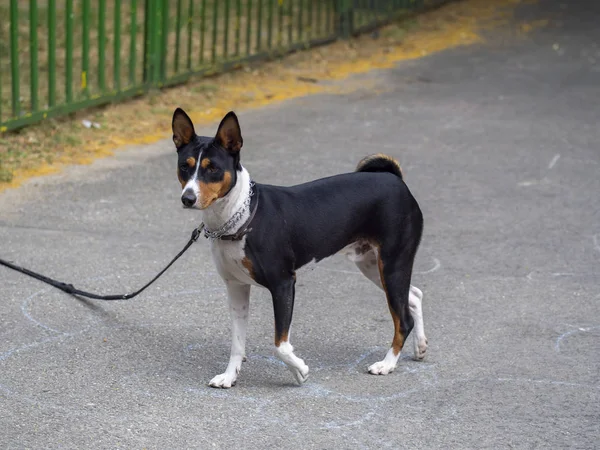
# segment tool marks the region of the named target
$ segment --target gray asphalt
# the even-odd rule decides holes
[[[247,360],[236,387],[227,391],[211,389],[206,383],[226,367],[229,349],[229,322],[222,284],[213,267],[206,242],[200,242],[152,288],[133,301],[110,303],[78,300],[7,269],[0,268],[0,448],[598,448],[600,444],[600,49],[599,5],[589,2],[543,2],[520,9],[523,18],[552,18],[549,26],[522,37],[493,31],[486,44],[448,51],[366,76],[378,85],[349,94],[315,96],[240,114],[244,137],[243,162],[257,181],[289,185],[353,169],[360,158],[372,152],[387,152],[401,160],[408,184],[424,211],[426,227],[413,281],[424,293],[424,316],[429,349],[425,362],[414,362],[407,351],[393,374],[380,378],[366,373],[366,367],[384,356],[392,337],[392,324],[383,295],[343,257],[334,257],[299,277],[292,342],[312,370],[306,385],[296,387],[289,372],[272,357],[272,308],[266,291],[253,289]],[[85,288],[108,293],[135,289],[152,276],[184,245],[199,216],[180,207],[175,154],[170,141],[127,151],[88,167],[78,167],[0,195],[0,256]]]

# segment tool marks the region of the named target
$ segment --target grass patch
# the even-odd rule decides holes
[[[4,168],[0,163],[0,183],[10,183],[13,179],[14,175],[12,171],[11,170]]]

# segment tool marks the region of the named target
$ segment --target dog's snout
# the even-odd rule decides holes
[[[181,198],[182,202],[185,207],[191,207],[195,204],[197,199],[196,196],[192,190],[186,190],[183,194]]]

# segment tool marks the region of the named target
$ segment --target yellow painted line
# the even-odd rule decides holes
[[[387,46],[383,37],[378,41],[369,41],[369,37],[349,42],[340,42],[310,51],[315,52],[341,51],[343,55],[333,62],[314,60],[302,60],[296,64],[281,64],[278,70],[269,70],[269,65],[265,64],[258,75],[240,71],[219,76],[206,82],[218,84],[218,94],[201,108],[193,108],[199,102],[195,100],[207,93],[190,94],[188,86],[181,86],[157,95],[172,104],[169,113],[161,116],[159,122],[144,111],[136,113],[132,125],[144,126],[142,132],[134,130],[112,134],[107,130],[96,130],[104,141],[99,143],[90,138],[83,146],[67,149],[51,164],[42,164],[34,168],[17,170],[11,183],[0,183],[0,191],[18,186],[28,179],[58,172],[67,164],[89,164],[97,159],[113,155],[116,149],[131,145],[146,145],[170,137],[171,112],[182,100],[191,104],[192,108],[185,108],[196,125],[205,126],[218,121],[230,110],[238,111],[258,108],[296,98],[325,93],[337,94],[365,88],[364,81],[357,83],[312,83],[299,80],[299,75],[322,81],[333,81],[346,80],[351,76],[377,69],[390,69],[402,61],[418,59],[447,49],[484,42],[480,32],[509,24],[514,8],[520,4],[520,0],[464,0],[416,17],[417,25],[414,30],[405,31],[399,43]],[[528,24],[521,24],[519,30],[524,33],[546,24],[542,19]],[[364,45],[372,46],[366,54],[350,49],[346,52],[343,46]],[[114,106],[120,111],[135,108],[135,101]],[[171,97],[185,91],[186,98]],[[82,72],[82,82],[86,82],[86,74]]]

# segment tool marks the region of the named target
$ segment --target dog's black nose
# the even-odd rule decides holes
[[[197,199],[196,196],[192,190],[186,190],[183,194],[181,198],[182,202],[185,207],[191,207],[195,204]]]

